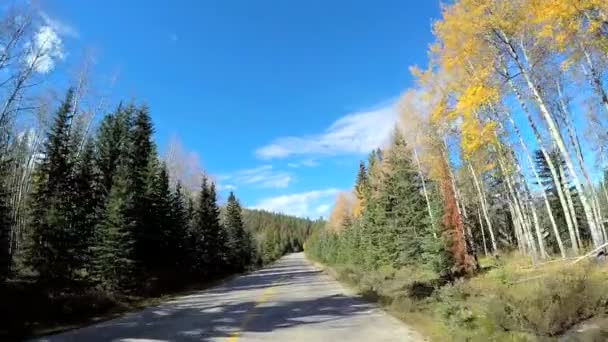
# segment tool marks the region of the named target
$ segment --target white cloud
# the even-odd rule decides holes
[[[297,193],[267,198],[261,200],[252,208],[276,212],[303,217],[317,217],[322,214],[318,212],[319,208],[323,209],[324,201],[335,196],[339,190],[335,188],[328,188],[330,189],[316,190],[307,192]]]
[[[273,142],[256,150],[256,155],[263,159],[283,158],[293,155],[324,155],[357,154],[366,153],[386,143],[397,121],[396,106],[392,103],[373,110],[352,113],[338,119],[328,128],[323,133],[301,137],[291,136],[278,138]]]
[[[326,217],[332,205],[330,204],[324,203],[326,204],[322,204],[316,207],[315,212],[320,216]]]
[[[289,173],[283,171],[275,170],[272,165],[264,165],[256,168],[241,170],[229,175],[221,176],[221,179],[230,181],[237,184],[252,185],[264,188],[286,188],[293,179]]]
[[[217,186],[218,191],[233,191],[237,189],[237,188],[235,185],[231,184],[226,184],[218,183]]]
[[[39,73],[47,73],[53,70],[57,60],[63,60],[65,57],[62,40],[57,33],[51,26],[46,25],[40,27],[33,37],[33,41],[27,45],[29,51],[25,56],[25,63],[32,66]]]
[[[292,162],[288,163],[287,166],[291,168],[310,167],[315,167],[319,165],[319,162],[314,159],[305,159],[298,163]]]
[[[55,18],[50,17],[46,12],[40,11],[39,13],[45,25],[51,27],[59,35],[68,37],[77,38],[79,37],[79,32],[75,28],[68,24]]]

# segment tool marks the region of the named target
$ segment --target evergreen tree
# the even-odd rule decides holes
[[[227,249],[229,252],[229,263],[235,270],[241,270],[250,265],[252,259],[251,250],[252,248],[251,239],[248,233],[245,229],[242,217],[241,207],[233,192],[231,191],[228,198],[226,206],[226,213],[224,222],[228,235]]]
[[[114,113],[106,115],[101,122],[96,141],[96,164],[99,169],[100,186],[103,191],[104,198],[109,195],[113,182],[113,178],[116,172],[118,165],[128,156],[129,140],[129,134],[132,122],[132,117],[134,110],[133,105],[126,108],[119,106]]]
[[[127,210],[128,219],[132,222],[135,236],[135,258],[140,275],[143,276],[152,271],[161,256],[159,254],[159,248],[162,238],[162,228],[157,222],[153,211],[155,207],[153,192],[157,169],[157,162],[156,147],[152,140],[153,126],[149,115],[148,108],[144,106],[136,110],[132,131],[130,137],[130,147],[128,157],[128,192],[134,197]]]
[[[428,226],[428,216],[419,178],[418,173],[411,160],[411,153],[401,133],[395,129],[392,144],[383,157],[382,174],[378,188],[378,192],[371,210],[366,210],[366,214],[369,218],[366,223],[374,223],[370,228],[372,248],[370,253],[373,257],[372,266],[391,265],[395,266],[417,262],[421,253],[421,239],[427,236]]]
[[[187,271],[190,263],[189,259],[193,252],[192,246],[190,244],[190,239],[189,235],[191,230],[191,214],[189,210],[189,206],[186,198],[183,192],[183,188],[180,182],[178,181],[173,192],[171,200],[171,221],[174,228],[172,231],[174,234],[170,247],[171,253],[174,257],[174,262],[178,272],[182,273]]]
[[[102,215],[102,219],[96,230],[95,243],[93,249],[94,260],[93,265],[93,274],[102,287],[110,291],[124,291],[132,288],[135,275],[135,246],[134,221],[130,220],[128,213],[129,208],[133,200],[133,196],[129,193],[128,180],[128,168],[124,165],[119,165]]]
[[[54,122],[48,136],[42,152],[43,158],[36,172],[31,212],[31,218],[32,240],[29,247],[28,262],[39,274],[41,280],[53,282],[57,285],[65,285],[67,281],[74,279],[74,272],[82,266],[80,257],[75,249],[79,235],[74,223],[75,194],[73,164],[73,149],[70,143],[70,126],[73,115],[71,105],[73,101],[73,90],[70,89],[55,116]]]
[[[76,243],[73,247],[76,254],[80,259],[83,265],[89,265],[92,260],[91,249],[95,239],[95,228],[99,221],[102,207],[99,175],[94,164],[94,143],[89,139],[85,144],[77,162],[75,169],[74,184],[74,199],[75,203],[73,220],[74,228],[78,236]]]
[[[201,189],[196,210],[196,216],[193,233],[195,239],[196,271],[200,275],[215,276],[226,271],[222,268],[226,265],[226,234],[220,223],[220,211],[217,205],[215,185],[209,182],[206,176],[203,177]]]
[[[149,260],[151,269],[164,269],[165,271],[174,270],[175,266],[176,251],[176,247],[178,243],[177,228],[174,222],[171,214],[172,204],[172,196],[169,184],[169,178],[167,169],[165,164],[161,164],[159,168],[158,173],[154,180],[151,196],[152,203],[151,214],[154,218],[150,222],[148,229],[152,230],[149,242],[153,245],[149,247],[156,250]]]

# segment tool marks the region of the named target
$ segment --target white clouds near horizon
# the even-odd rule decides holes
[[[397,112],[393,103],[372,110],[357,112],[345,115],[334,122],[322,133],[305,136],[294,136],[280,137],[269,144],[256,149],[256,155],[262,159],[286,158],[290,156],[299,155],[328,156],[346,154],[363,154],[383,145],[387,142],[397,121]]]
[[[305,192],[295,193],[261,199],[251,208],[256,209],[261,209],[273,212],[278,212],[294,216],[314,218],[320,216],[326,216],[327,212],[331,206],[327,202],[332,200],[340,190],[332,187],[327,189],[316,190]]]

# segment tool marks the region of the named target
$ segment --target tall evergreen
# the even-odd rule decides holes
[[[96,141],[96,164],[99,169],[100,177],[100,184],[103,191],[104,198],[109,195],[113,182],[113,178],[116,172],[118,166],[128,155],[130,132],[134,107],[132,105],[125,107],[119,106],[114,113],[109,114],[104,117],[101,122]]]
[[[118,166],[111,190],[107,198],[100,223],[97,227],[93,249],[94,260],[93,265],[93,274],[102,287],[112,291],[122,291],[131,289],[136,275],[134,221],[130,219],[128,212],[134,199],[129,190],[128,184],[129,180],[127,166],[123,164]]]
[[[168,239],[172,242],[169,245],[170,249],[169,253],[174,256],[172,262],[174,263],[178,272],[182,274],[188,270],[190,258],[193,252],[192,246],[190,243],[191,219],[191,214],[189,210],[188,200],[185,195],[181,183],[178,181],[172,194],[171,201],[171,221],[173,225],[172,236]]]
[[[421,191],[421,183],[411,158],[411,151],[408,147],[403,136],[399,131],[395,129],[392,144],[385,153],[383,157],[382,177],[380,182],[374,210],[367,214],[375,216],[373,220],[376,224],[372,236],[373,249],[371,253],[375,256],[374,264],[377,266],[391,264],[395,266],[418,262],[421,254],[421,239],[428,237],[427,227],[429,218],[426,209],[424,198]]]
[[[215,189],[215,185],[203,176],[202,184],[197,206],[194,232],[196,256],[196,270],[199,275],[206,275],[215,276],[226,271],[223,268],[226,262],[225,254],[226,250],[226,235],[224,230],[220,223],[220,211],[217,202]]]
[[[130,146],[127,165],[128,165],[129,191],[133,199],[128,208],[128,218],[133,223],[135,238],[135,255],[138,268],[142,276],[153,269],[159,258],[159,248],[162,238],[162,227],[155,222],[153,192],[157,169],[157,161],[156,148],[152,139],[153,127],[148,108],[144,106],[137,109],[135,115],[133,126],[130,137]]]
[[[74,278],[74,272],[82,266],[80,257],[75,248],[80,235],[74,224],[75,192],[73,165],[73,148],[70,143],[70,126],[72,119],[73,90],[70,89],[55,115],[55,118],[42,152],[42,159],[36,171],[34,189],[32,196],[31,213],[31,219],[32,239],[29,247],[28,260],[29,264],[39,273],[41,280],[54,282],[58,285],[63,285]]]
[[[152,207],[150,215],[154,218],[149,223],[148,228],[150,236],[148,243],[152,244],[149,248],[157,250],[151,255],[149,260],[151,269],[163,269],[164,272],[175,269],[175,246],[179,243],[175,224],[171,215],[172,203],[172,196],[169,181],[168,171],[165,164],[161,164],[158,169],[158,173],[154,179],[151,194]]]
[[[252,245],[250,235],[245,229],[242,217],[241,207],[233,192],[231,191],[227,201],[225,218],[224,222],[228,235],[227,249],[229,253],[229,263],[235,270],[241,270],[248,266],[252,260]]]
[[[82,263],[88,266],[91,262],[93,257],[91,251],[95,238],[95,228],[99,221],[102,207],[99,174],[94,164],[94,141],[88,140],[85,144],[76,162],[74,180],[74,213],[73,220],[74,228],[78,236],[74,247],[74,252],[80,258]]]

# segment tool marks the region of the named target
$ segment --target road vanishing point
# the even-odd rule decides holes
[[[119,318],[55,335],[40,338],[36,341],[84,341],[88,342],[103,341],[146,342],[165,341],[213,341],[236,342],[271,341],[289,342],[344,341],[352,342],[419,341],[425,340],[408,326],[355,294],[306,260],[302,252],[285,256],[275,263],[260,270],[231,279],[218,286],[188,295],[177,297],[163,304],[125,315]]]

